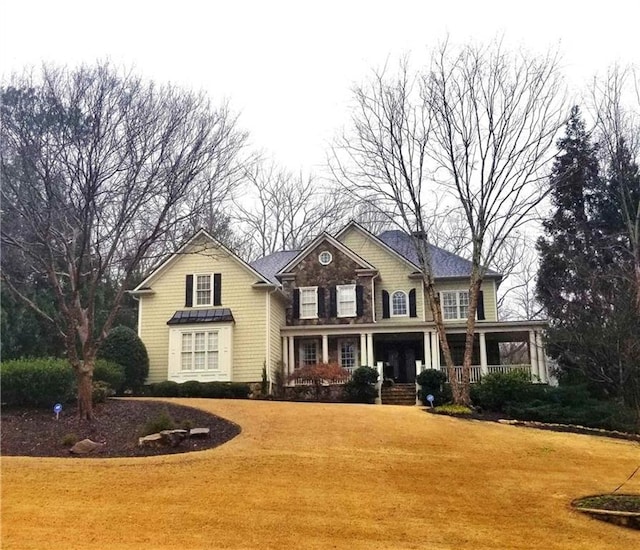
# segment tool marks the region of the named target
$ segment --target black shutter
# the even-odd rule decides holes
[[[356,298],[356,315],[359,317],[364,314],[364,305],[363,286],[357,284],[355,288]]]
[[[389,310],[389,294],[386,290],[382,290],[382,319],[386,319],[390,317]]]
[[[193,307],[193,275],[186,275],[186,279],[185,292],[186,296],[185,299],[185,307]]]
[[[213,276],[213,286],[214,284],[213,293],[213,306],[221,306],[221,274],[216,272]]]
[[[416,296],[416,291],[414,287],[409,293],[409,313],[410,317],[417,317]]]
[[[478,297],[477,308],[477,319],[480,320],[485,320],[484,300],[483,295],[483,291],[479,291]]]
[[[325,294],[324,289],[323,287],[319,287],[318,286],[317,291],[318,316],[320,318],[326,317],[325,316]]]
[[[337,317],[337,291],[335,286],[330,287],[329,302],[330,307],[329,310],[329,317]]]
[[[299,296],[300,294],[299,289],[294,289],[293,292],[292,316],[293,319],[299,319],[299,310],[300,306],[299,301]]]

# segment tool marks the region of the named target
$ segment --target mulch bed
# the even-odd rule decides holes
[[[75,408],[71,406],[64,408],[57,420],[52,410],[7,408],[3,407],[0,413],[1,426],[0,445],[2,455],[42,457],[70,457],[69,446],[62,443],[66,439],[88,439],[104,445],[96,451],[86,456],[98,458],[148,456],[189,452],[214,448],[228,441],[240,433],[240,427],[232,422],[200,410],[168,403],[149,401],[108,399],[106,403],[95,405],[95,419],[91,423],[78,420]],[[202,439],[191,438],[184,441],[177,447],[138,447],[138,439],[145,423],[158,417],[164,413],[168,414],[179,428],[185,421],[192,427],[210,428],[210,436]]]

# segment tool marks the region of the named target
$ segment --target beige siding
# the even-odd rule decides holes
[[[421,281],[417,279],[410,279],[409,275],[415,271],[411,266],[388,251],[374,241],[367,235],[355,227],[351,227],[341,235],[339,240],[364,259],[378,269],[379,275],[375,280],[375,305],[376,321],[392,325],[398,325],[415,322],[417,318],[403,317],[392,317],[388,319],[382,319],[382,291],[386,290],[390,295],[397,290],[402,290],[408,294],[411,289],[416,289],[416,308],[419,321],[423,319],[423,294],[421,290]]]
[[[341,235],[339,240],[379,270],[380,275],[376,280],[376,307],[376,321],[392,325],[416,321],[407,317],[382,319],[382,290],[386,290],[390,295],[397,290],[403,290],[407,292],[412,288],[416,288],[416,300],[418,319],[423,320],[423,298],[424,294],[421,289],[421,283],[419,279],[409,279],[409,275],[416,270],[377,243],[368,235],[355,227],[351,227]],[[496,298],[496,289],[494,280],[484,281],[482,286],[486,321],[497,321]],[[467,290],[469,286],[468,281],[454,282],[436,282],[436,288],[438,292],[445,290]],[[424,318],[428,321],[432,321],[433,317],[428,302],[424,311]]]
[[[280,329],[285,326],[286,320],[286,310],[283,298],[272,293],[269,298],[271,302],[270,309],[271,320],[269,329],[270,339],[270,353],[271,359],[270,363],[271,380],[275,381],[275,375],[279,364],[283,359],[282,341]]]
[[[233,381],[252,382],[260,380],[263,363],[266,359],[266,318],[265,289],[251,288],[258,278],[224,251],[216,250],[215,252],[186,254],[181,255],[152,279],[150,285],[155,294],[140,296],[141,320],[140,335],[148,350],[150,362],[149,382],[157,382],[167,379],[169,344],[169,327],[166,323],[176,311],[185,309],[185,279],[187,274],[200,273],[222,273],[221,307],[230,308],[236,321],[233,330],[232,367],[231,376]]]
[[[482,286],[485,314],[485,320],[490,321],[497,321],[497,308],[495,283],[492,279],[487,281],[484,281]],[[469,290],[469,284],[467,281],[459,282],[443,282],[436,282],[436,288],[437,292],[448,291]],[[428,319],[432,319],[431,314]]]

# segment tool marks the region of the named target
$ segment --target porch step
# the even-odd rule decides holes
[[[411,383],[406,384],[395,384],[392,386],[383,387],[381,391],[381,396],[382,404],[395,405],[404,405],[408,406],[415,405],[416,401],[416,391],[415,384]]]

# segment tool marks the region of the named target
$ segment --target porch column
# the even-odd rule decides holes
[[[440,370],[440,346],[439,337],[437,331],[431,333],[432,339],[432,344],[431,348],[432,356],[432,366],[431,368]]]
[[[367,335],[361,332],[360,337],[360,366],[372,366],[367,361]]]
[[[373,338],[373,334],[369,332],[366,336],[367,344],[367,365],[373,367],[374,365],[374,357]]]
[[[281,355],[284,367],[283,370],[284,377],[286,378],[289,372],[289,364],[288,347],[288,343],[289,337],[286,336],[282,337],[281,350]]]
[[[431,344],[431,332],[426,330],[423,334],[424,350],[424,369],[432,368]]]
[[[479,335],[480,359],[481,372],[481,376],[485,376],[488,372],[487,363],[487,359],[486,340],[484,332],[480,332]]]
[[[546,362],[542,338],[542,334],[538,331],[535,332],[536,338],[536,347],[538,362],[538,367],[540,379],[541,382],[545,383],[549,382]]]
[[[537,356],[537,346],[535,333],[532,329],[529,332],[529,352],[531,368],[531,373],[532,381],[538,382],[540,378],[539,367]]]
[[[295,369],[296,365],[295,358],[295,350],[294,343],[295,337],[291,335],[288,339],[288,369],[289,367],[288,375],[292,374]]]
[[[322,337],[322,362],[324,363],[328,363],[329,359],[328,350],[328,335],[324,334]]]

